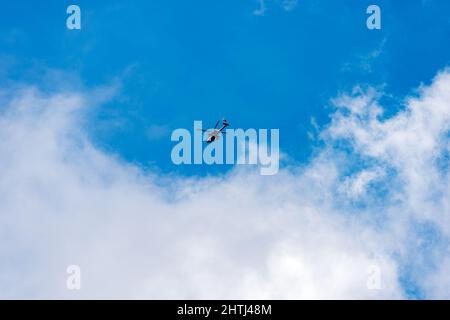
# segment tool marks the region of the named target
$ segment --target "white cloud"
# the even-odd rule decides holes
[[[342,189],[346,194],[349,199],[356,198],[364,195],[370,183],[384,175],[384,172],[377,170],[363,170],[357,173],[353,176],[346,177],[342,184]]]
[[[419,88],[419,96],[408,98],[405,102],[406,108],[393,117],[386,120],[379,120],[383,110],[379,105],[373,92],[368,96],[353,98],[345,95],[338,103],[341,108],[333,117],[333,122],[327,133],[332,140],[345,139],[351,142],[358,154],[378,161],[381,168],[388,168],[395,170],[397,178],[402,184],[401,196],[411,211],[416,213],[420,218],[430,218],[444,227],[441,220],[449,218],[449,211],[443,212],[434,207],[438,200],[442,201],[447,198],[441,198],[448,190],[448,141],[450,126],[450,80],[449,71],[439,73],[432,86]],[[444,162],[445,168],[440,168],[439,162]],[[447,235],[450,230],[445,226]]]
[[[344,95],[334,101],[338,107],[329,127],[321,133],[326,145],[309,164],[282,170],[275,176],[260,176],[257,170],[238,167],[225,176],[198,178],[165,177],[146,172],[94,147],[83,129],[83,119],[91,105],[111,96],[112,91],[45,94],[34,88],[11,89],[2,95],[0,126],[0,254],[0,297],[5,298],[327,298],[405,298],[400,279],[404,265],[424,271],[408,280],[420,286],[424,293],[432,297],[444,297],[446,293],[441,284],[450,282],[446,272],[434,273],[448,265],[449,253],[442,251],[442,241],[430,244],[422,251],[418,241],[429,242],[415,226],[430,222],[445,240],[449,237],[450,191],[447,160],[442,155],[448,151],[448,133],[450,121],[450,72],[441,72],[430,87],[423,87],[417,97],[407,100],[405,109],[390,119],[380,119],[382,108],[374,91],[355,91],[352,96]],[[69,292],[65,286],[67,265],[80,265],[82,272],[82,290]],[[368,270],[373,264],[381,269],[381,290],[368,290]],[[342,140],[349,145],[348,150],[340,147]],[[431,253],[432,260],[422,259]]]

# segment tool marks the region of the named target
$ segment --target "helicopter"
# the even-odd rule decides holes
[[[223,131],[230,125],[229,123],[226,119],[222,119],[222,125],[219,129],[220,120],[217,121],[216,124],[213,129],[206,129],[208,130],[202,129],[197,129],[203,132],[207,132],[207,135],[208,137],[206,141],[207,143],[211,143],[219,139],[221,134],[225,134],[227,133]]]

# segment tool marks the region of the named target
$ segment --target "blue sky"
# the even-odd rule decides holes
[[[90,134],[99,146],[128,160],[146,166],[157,166],[162,170],[201,175],[223,169],[187,166],[178,168],[170,162],[169,133],[177,127],[192,128],[192,120],[203,120],[206,125],[213,125],[216,119],[227,117],[236,128],[280,128],[282,149],[300,162],[310,156],[314,142],[308,138],[308,132],[314,132],[312,117],[320,125],[328,124],[331,111],[329,100],[336,95],[357,85],[383,86],[386,93],[386,103],[408,94],[421,83],[430,81],[437,71],[448,64],[450,53],[448,18],[444,12],[450,12],[449,1],[376,1],[382,9],[382,30],[371,31],[366,28],[366,8],[374,1],[326,1],[300,0],[291,10],[285,10],[282,1],[266,1],[264,15],[253,14],[259,7],[258,1],[134,1],[132,5],[119,1],[79,1],[82,11],[82,31],[70,31],[65,28],[67,1],[49,1],[30,10],[29,1],[16,1],[3,4],[0,22],[1,34],[2,80],[33,81],[41,76],[44,68],[64,70],[89,87],[110,83],[118,78],[122,86],[121,97],[98,110],[89,118]]]
[[[74,1],[81,8],[82,30],[66,29],[68,1],[50,0],[31,5],[29,0],[3,2],[0,14],[0,103],[0,242],[12,245],[0,248],[0,255],[6,263],[0,267],[0,290],[7,297],[133,297],[129,288],[149,282],[140,292],[143,297],[169,298],[280,297],[449,298],[450,236],[449,133],[450,51],[450,2],[446,0],[383,1],[347,0],[301,0],[288,2],[281,0],[121,1]],[[176,166],[172,163],[170,133],[177,128],[192,129],[194,119],[211,126],[225,116],[234,128],[279,128],[281,151],[289,156],[291,167],[272,177],[262,177],[244,169],[227,166]],[[58,272],[72,262],[81,263],[92,285],[79,295],[60,290]],[[381,293],[366,291],[366,266],[374,261],[382,268],[386,285]],[[366,7],[375,3],[381,7],[382,30],[366,29]],[[199,290],[203,277],[223,284],[223,290]],[[9,289],[10,280],[50,279],[43,288],[31,281]],[[112,274],[103,270],[129,271],[110,288]],[[81,121],[68,111],[80,110]],[[336,292],[327,292],[330,283],[336,284]],[[93,104],[87,108],[80,107],[85,101]],[[115,95],[104,99],[109,89]],[[243,285],[240,276],[249,276]]]

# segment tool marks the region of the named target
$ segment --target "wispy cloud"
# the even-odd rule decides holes
[[[361,54],[357,54],[354,56],[352,61],[344,63],[342,67],[342,71],[361,71],[367,73],[372,73],[374,66],[377,62],[382,56],[386,46],[387,38],[383,38],[377,46],[370,51],[366,53]]]
[[[266,10],[266,4],[265,0],[258,0],[259,7],[258,8],[254,10],[253,14],[259,16],[265,15],[264,14]]]
[[[297,7],[298,3],[298,0],[282,0],[281,2],[279,1],[274,1],[274,5],[275,4],[279,6],[286,11],[290,11]],[[271,0],[257,0],[259,7],[253,11],[253,14],[259,16],[264,16],[268,7],[267,3]]]
[[[282,7],[287,11],[293,10],[297,5],[298,4],[298,0],[284,0],[282,3]]]
[[[163,139],[167,139],[170,135],[170,130],[168,126],[166,125],[154,124],[152,124],[148,127],[147,132],[147,138],[152,141],[155,141]]]

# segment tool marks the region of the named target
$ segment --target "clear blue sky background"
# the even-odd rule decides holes
[[[137,1],[50,1],[36,2],[17,0],[2,3],[0,14],[0,82],[39,80],[44,87],[53,85],[41,80],[46,67],[72,72],[87,88],[110,83],[119,78],[122,84],[121,98],[93,111],[88,119],[89,131],[94,142],[102,148],[119,155],[128,161],[158,168],[165,172],[172,171],[189,174],[213,173],[224,169],[187,166],[177,167],[170,161],[170,151],[174,144],[170,140],[170,132],[178,127],[191,128],[193,120],[203,120],[206,125],[213,125],[216,119],[226,116],[235,128],[280,128],[281,149],[300,161],[307,159],[314,144],[308,137],[308,131],[314,131],[311,117],[320,125],[326,124],[332,111],[329,100],[340,92],[359,84],[382,86],[389,96],[385,102],[388,107],[423,82],[428,83],[438,70],[449,64],[450,50],[450,0],[385,1],[347,0],[300,0],[292,10],[284,10],[281,0],[266,0],[266,10],[263,16],[253,14],[260,4],[255,0]],[[82,31],[69,31],[66,27],[66,7],[74,2],[82,9]],[[366,28],[366,8],[374,2],[382,8],[382,31],[371,31]]]

